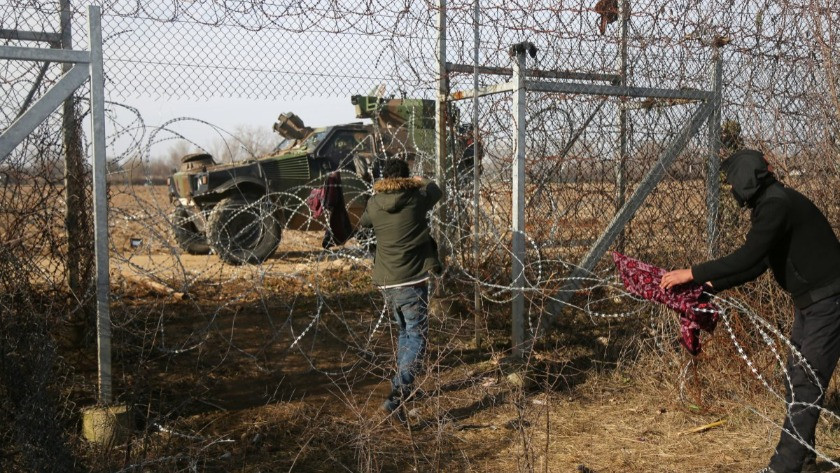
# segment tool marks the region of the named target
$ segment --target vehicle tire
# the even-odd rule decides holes
[[[205,236],[198,231],[191,214],[186,208],[179,206],[178,205],[171,216],[173,231],[176,242],[181,249],[188,254],[197,255],[205,255],[210,253],[210,247]]]
[[[272,254],[280,243],[281,235],[281,227],[274,204],[269,198],[250,195],[235,195],[223,199],[212,209],[207,224],[207,232],[211,246],[223,261],[232,264],[257,264],[262,262]]]

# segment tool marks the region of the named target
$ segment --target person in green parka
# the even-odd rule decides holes
[[[391,391],[382,407],[387,414],[396,411],[413,392],[415,378],[421,367],[427,344],[428,328],[429,279],[432,274],[440,271],[441,267],[436,244],[431,235],[427,218],[427,214],[442,197],[442,190],[431,180],[419,176],[409,177],[409,168],[406,161],[399,159],[389,159],[384,165],[381,179],[374,184],[374,194],[368,201],[359,223],[360,227],[372,227],[376,242],[372,282],[382,290],[390,307],[399,330],[397,353],[397,371],[391,382]]]

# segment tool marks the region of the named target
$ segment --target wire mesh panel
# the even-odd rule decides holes
[[[325,2],[264,3],[260,2],[181,2],[155,1],[142,4],[115,2],[105,4],[106,29],[113,35],[105,55],[114,74],[111,78],[111,92],[116,96],[216,97],[221,96],[276,98],[308,96],[345,96],[385,84],[390,90],[415,95],[428,88],[433,63],[416,63],[418,57],[432,58],[427,54],[433,47],[435,35],[429,12],[424,5],[375,2],[359,5]]]

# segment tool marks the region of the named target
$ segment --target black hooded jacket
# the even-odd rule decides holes
[[[792,294],[796,306],[801,308],[826,297],[840,293],[840,244],[825,216],[808,198],[776,181],[761,153],[753,150],[742,150],[732,155],[721,165],[737,202],[751,208],[751,227],[743,245],[727,256],[692,266],[693,279],[698,282],[711,282],[716,290],[723,290],[755,279],[769,267],[780,286]]]

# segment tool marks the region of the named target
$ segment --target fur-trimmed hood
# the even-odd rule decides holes
[[[391,213],[397,212],[412,202],[417,200],[420,192],[425,187],[424,183],[418,180],[410,178],[385,178],[375,182],[374,187],[375,194],[371,199],[371,203],[385,211]]]
[[[373,190],[378,193],[385,192],[390,192],[414,189],[419,189],[424,186],[421,182],[412,178],[384,178],[374,183]]]

